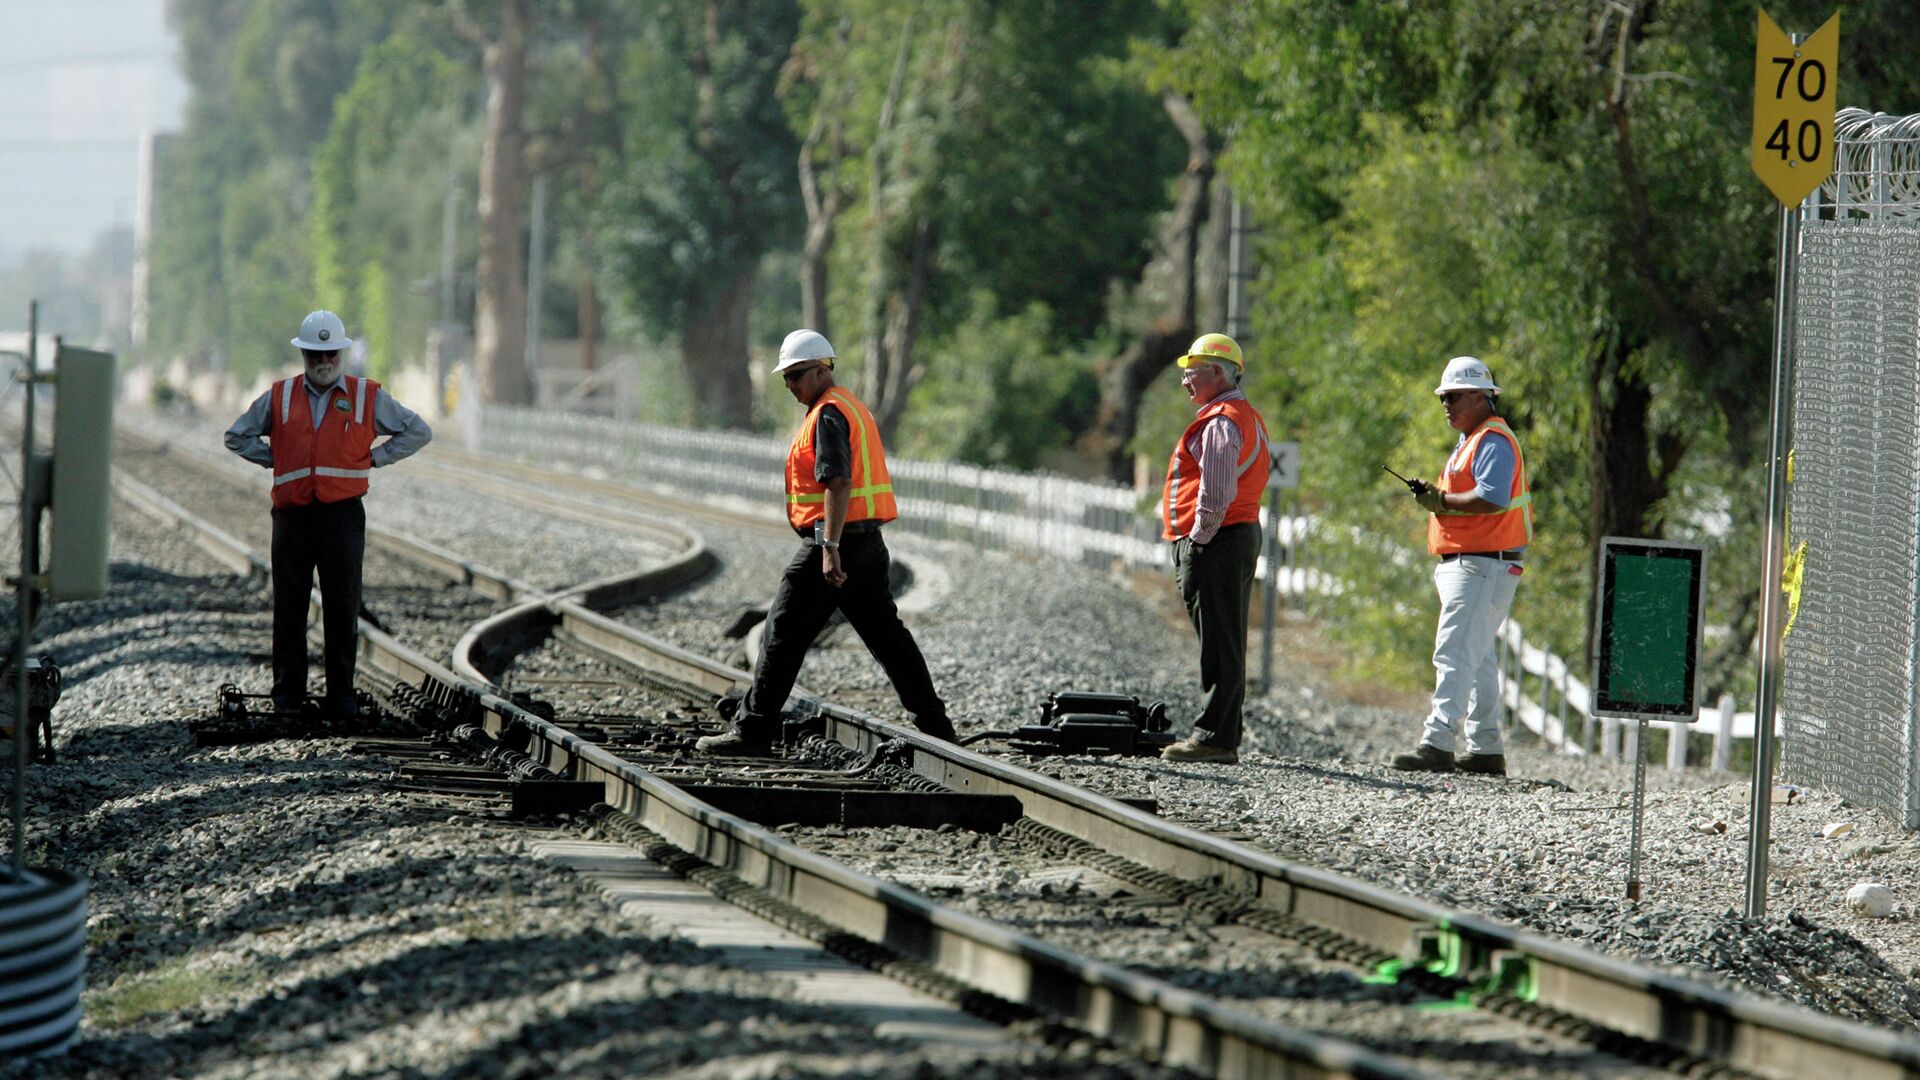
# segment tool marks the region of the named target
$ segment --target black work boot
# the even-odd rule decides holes
[[[1504,753],[1482,754],[1478,752],[1459,756],[1456,763],[1459,772],[1495,776],[1506,776],[1506,770]]]
[[[1390,763],[1392,768],[1405,771],[1444,772],[1453,772],[1456,768],[1455,756],[1450,752],[1441,750],[1429,744],[1420,743],[1413,752],[1394,755]]]
[[[926,719],[914,718],[915,726],[923,733],[933,738],[949,742],[957,742],[958,736],[949,718],[944,715],[936,718]]]
[[[773,756],[773,751],[770,737],[750,735],[739,728],[735,727],[725,732],[700,738],[695,743],[696,749],[704,753],[720,755],[751,756]]]

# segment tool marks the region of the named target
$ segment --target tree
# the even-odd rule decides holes
[[[497,20],[489,32],[462,13],[463,34],[481,50],[487,89],[478,203],[480,237],[475,302],[475,365],[486,401],[523,405],[533,400],[533,386],[526,366],[525,217],[527,182],[523,120],[530,27],[526,0],[497,0]]]
[[[837,148],[832,165],[813,169],[851,193],[850,203],[831,216],[823,193],[813,222],[824,234],[857,237],[830,258],[837,297],[828,305],[859,325],[858,384],[884,433],[891,434],[929,367],[919,345],[981,315],[973,300],[984,289],[994,318],[1018,318],[1040,302],[1057,334],[1077,342],[1104,328],[1110,281],[1134,275],[1147,258],[1147,221],[1166,204],[1165,176],[1177,168],[1176,143],[1138,77],[1122,64],[1134,31],[1154,22],[1151,5],[1048,2],[1008,5],[976,0],[943,0],[906,9],[876,0],[812,0],[796,52],[796,77],[788,82],[798,130]],[[816,282],[825,279],[817,253],[807,263]]]
[[[1196,312],[1202,239],[1215,187],[1215,155],[1210,136],[1185,97],[1170,89],[1162,93],[1163,108],[1188,147],[1187,165],[1176,184],[1175,204],[1162,233],[1168,283],[1163,301],[1149,326],[1107,364],[1100,378],[1099,406],[1091,430],[1081,439],[1084,448],[1105,461],[1110,477],[1123,481],[1131,480],[1131,448],[1139,426],[1140,404],[1148,388],[1197,338]]]
[[[435,186],[419,184],[419,175],[433,176],[457,145],[457,101],[468,89],[467,73],[443,53],[422,46],[407,34],[396,34],[369,51],[338,105],[326,139],[315,155],[311,238],[315,295],[350,312],[369,346],[368,374],[385,379],[402,349],[422,343],[436,314],[429,297],[417,288],[395,288],[393,283],[425,281],[436,272],[440,254],[442,196]]]
[[[794,233],[799,215],[792,166],[798,147],[774,92],[798,22],[790,5],[731,0],[669,0],[629,51],[623,85],[626,142],[619,153],[608,155],[601,172],[608,178],[600,227],[611,275],[623,291],[622,300],[658,331],[679,336],[682,367],[698,394],[700,424],[751,427],[752,385],[748,372],[748,323],[761,257]]]
[[[1307,439],[1305,466],[1333,519],[1404,534],[1417,519],[1389,505],[1378,479],[1381,459],[1434,460],[1447,442],[1423,396],[1448,354],[1481,354],[1509,389],[1515,424],[1533,457],[1540,526],[1529,594],[1556,593],[1527,618],[1571,654],[1584,638],[1590,541],[1605,532],[1699,537],[1719,546],[1746,544],[1758,513],[1739,465],[1756,460],[1765,403],[1772,211],[1747,171],[1742,96],[1751,79],[1753,11],[1703,0],[1536,4],[1505,0],[1350,5],[1331,0],[1195,0],[1192,30],[1165,56],[1164,72],[1231,141],[1221,167],[1267,229],[1263,261],[1276,267],[1255,323],[1286,330],[1287,370],[1256,375],[1257,392],[1290,402],[1289,419]],[[1394,589],[1376,553],[1354,551],[1350,573]],[[1721,560],[1738,586],[1721,597],[1752,589],[1751,559]],[[1397,619],[1400,655],[1422,631],[1422,618]],[[1716,612],[1744,642],[1742,600]],[[1732,507],[1731,532],[1707,510]],[[1352,590],[1374,604],[1378,591]]]

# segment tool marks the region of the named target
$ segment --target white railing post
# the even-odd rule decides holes
[[[1691,731],[1691,725],[1674,724],[1667,726],[1668,741],[1667,760],[1667,767],[1669,771],[1677,772],[1684,771],[1687,763],[1689,735]]]
[[[1736,702],[1732,695],[1723,693],[1718,702],[1719,714],[1713,735],[1713,741],[1711,755],[1711,768],[1715,771],[1724,772],[1729,770],[1733,718],[1736,706]]]

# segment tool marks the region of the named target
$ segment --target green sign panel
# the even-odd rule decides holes
[[[1704,614],[1706,552],[1700,545],[1610,537],[1603,539],[1600,556],[1596,643],[1598,648],[1594,713],[1601,716],[1677,719],[1697,716],[1696,692]]]

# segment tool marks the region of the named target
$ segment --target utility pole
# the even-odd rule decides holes
[[[547,194],[547,177],[543,172],[533,178],[532,185],[527,267],[527,301],[525,347],[525,369],[532,385],[534,406],[541,405],[541,313],[545,259],[545,218]]]

